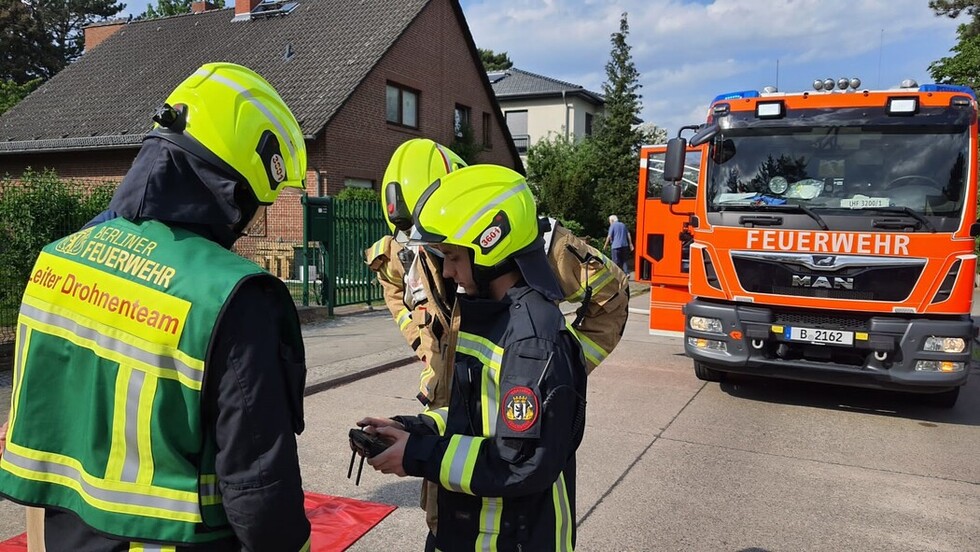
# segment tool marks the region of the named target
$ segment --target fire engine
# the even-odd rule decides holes
[[[710,103],[706,123],[682,128],[665,146],[645,146],[641,153],[635,265],[638,279],[650,282],[650,332],[682,335],[686,354],[692,358],[698,379],[721,382],[729,372],[923,393],[935,404],[951,408],[968,376],[975,329],[970,314],[976,269],[975,238],[980,232],[977,216],[977,99],[971,88],[904,81],[899,89],[864,90],[857,78],[816,80],[812,91],[785,94],[771,88],[721,94]]]

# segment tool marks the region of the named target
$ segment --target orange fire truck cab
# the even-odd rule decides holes
[[[686,128],[698,131],[689,143],[679,134],[664,147],[643,148],[640,174],[636,264],[638,277],[651,282],[651,331],[683,331],[685,351],[693,360],[699,379],[718,382],[729,372],[928,393],[936,404],[952,407],[968,375],[975,331],[970,314],[977,258],[974,252],[977,204],[977,101],[973,90],[961,86],[906,83],[901,88],[881,91],[862,90],[857,79],[828,80],[803,93],[744,91],[721,95],[711,103],[706,124]]]

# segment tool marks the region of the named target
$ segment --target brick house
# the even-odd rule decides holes
[[[151,123],[150,116],[171,90],[203,62],[232,61],[256,70],[271,82],[294,112],[306,136],[309,159],[306,191],[311,195],[335,194],[346,186],[378,188],[387,162],[397,145],[413,137],[427,137],[446,144],[452,143],[460,120],[468,122],[484,148],[477,160],[524,170],[484,70],[458,0],[343,1],[297,0],[288,2],[237,0],[233,8],[214,10],[205,2],[194,2],[194,13],[160,19],[110,22],[86,28],[86,53],[0,117],[0,175],[19,176],[26,167],[55,169],[62,178],[84,181],[119,181],[127,171]],[[300,194],[287,190],[267,215],[266,241],[296,243],[303,237]]]

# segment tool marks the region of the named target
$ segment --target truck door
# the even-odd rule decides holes
[[[683,332],[684,318],[681,307],[692,299],[688,291],[690,246],[694,239],[689,227],[690,216],[694,211],[699,181],[703,148],[688,148],[686,156],[681,202],[672,208],[660,201],[663,184],[663,169],[666,146],[645,146],[641,151],[637,213],[636,246],[635,255],[636,280],[651,283],[651,303],[650,326],[651,333],[666,333]]]

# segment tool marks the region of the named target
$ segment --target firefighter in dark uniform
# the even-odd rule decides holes
[[[295,435],[302,431],[305,357],[296,310],[284,283],[228,249],[284,187],[303,188],[307,162],[303,134],[292,113],[269,83],[251,70],[229,63],[204,64],[174,90],[153,118],[157,122],[109,204],[118,215],[44,247],[26,290],[18,319],[12,405],[6,444],[0,463],[0,491],[7,499],[45,509],[44,540],[48,551],[98,552],[131,550],[286,551],[310,550],[310,524],[306,519]]]
[[[429,139],[417,138],[405,142],[396,149],[384,174],[381,197],[383,212],[392,234],[382,238],[365,251],[367,264],[374,271],[383,290],[385,302],[406,340],[423,363],[417,396],[426,409],[437,409],[448,405],[451,388],[451,370],[457,337],[458,313],[454,309],[454,290],[441,277],[441,260],[424,248],[406,243],[412,227],[412,212],[424,190],[435,180],[467,165],[454,151]],[[563,301],[580,304],[570,327],[579,341],[586,359],[586,370],[590,373],[607,357],[620,341],[628,314],[629,289],[626,275],[609,259],[553,219],[542,219],[540,223],[548,263],[558,280]],[[422,503],[430,530],[437,531],[437,511],[434,501],[427,498],[437,490],[433,484],[423,484]]]
[[[381,472],[422,477],[438,485],[439,532],[430,534],[425,549],[445,551],[573,551],[575,540],[575,452],[584,434],[586,382],[585,362],[580,346],[554,301],[563,295],[544,252],[533,198],[523,178],[511,169],[490,165],[476,165],[456,170],[429,186],[416,205],[414,243],[424,244],[428,251],[442,256],[443,274],[466,292],[457,299],[460,317],[449,408],[431,409],[418,416],[362,419],[358,424],[392,444],[388,449],[367,461]]]

